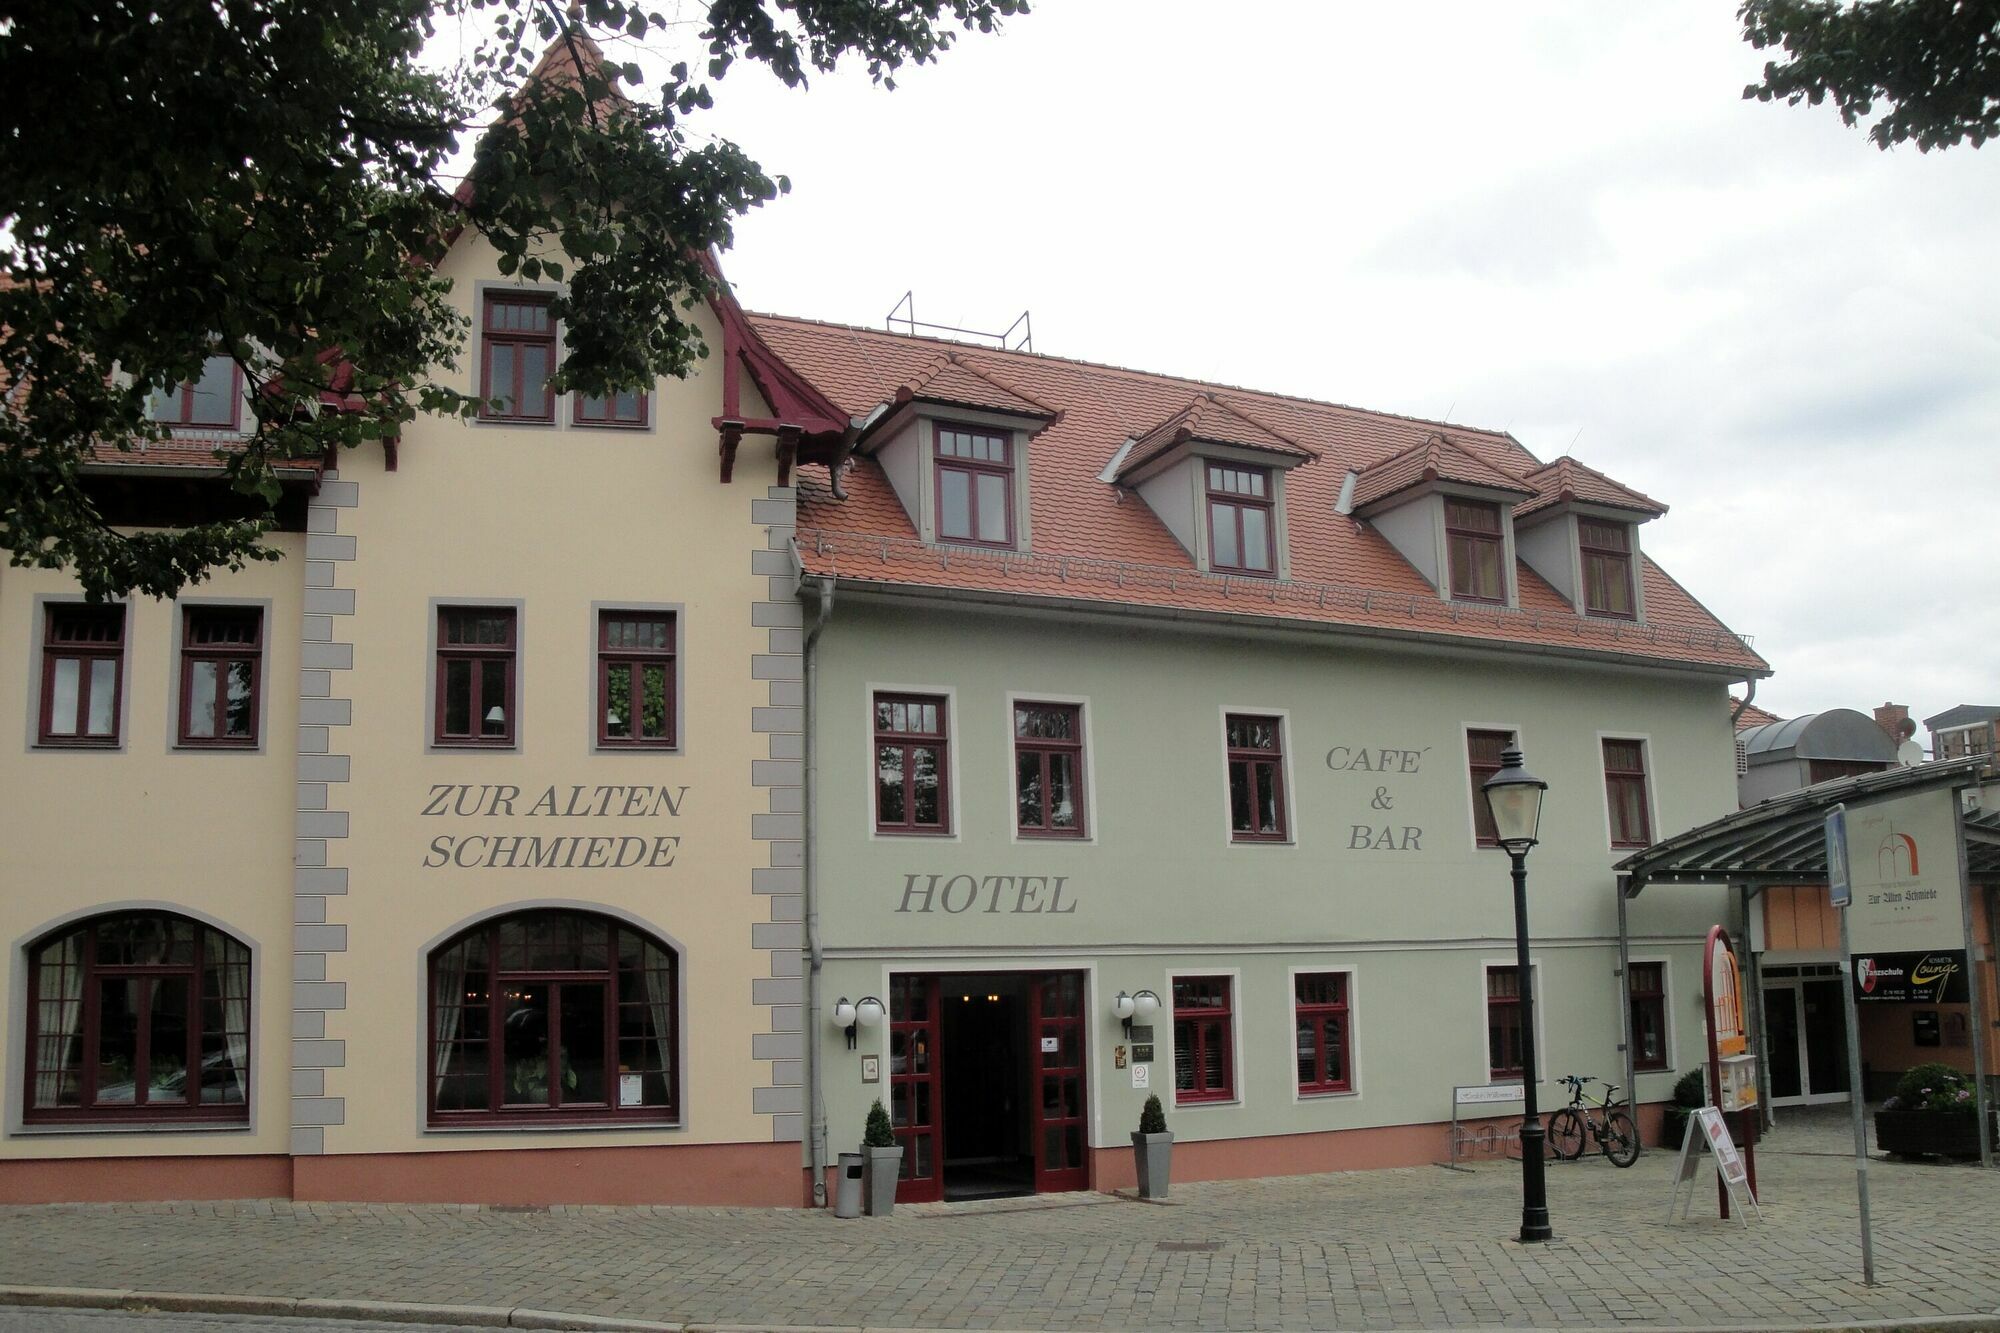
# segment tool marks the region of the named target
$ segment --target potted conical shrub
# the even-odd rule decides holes
[[[881,1101],[876,1099],[866,1119],[862,1149],[866,1162],[866,1211],[869,1216],[887,1216],[892,1214],[900,1171],[903,1148],[896,1143],[891,1120]]]
[[[1143,1198],[1166,1198],[1169,1192],[1173,1135],[1168,1131],[1159,1097],[1155,1094],[1149,1096],[1143,1107],[1138,1129],[1131,1136],[1135,1154],[1139,1195]]]

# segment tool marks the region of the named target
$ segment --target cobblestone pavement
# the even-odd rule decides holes
[[[1653,1150],[1625,1172],[1597,1158],[1552,1166],[1548,1178],[1557,1242],[1528,1248],[1508,1240],[1519,1220],[1519,1165],[1491,1160],[1460,1172],[1433,1167],[1180,1186],[1170,1207],[1089,1194],[983,1204],[904,1207],[891,1219],[837,1221],[826,1213],[721,1209],[565,1208],[529,1212],[471,1208],[260,1203],[0,1208],[0,1283],[513,1306],[702,1323],[1037,1329],[1234,1329],[1801,1324],[2000,1313],[2000,1176],[1974,1167],[1873,1162],[1878,1287],[1861,1284],[1853,1168],[1837,1135],[1802,1126],[1782,1131],[1759,1152],[1765,1219],[1746,1228],[1716,1219],[1712,1183],[1703,1188],[1691,1223],[1667,1222],[1674,1154]]]

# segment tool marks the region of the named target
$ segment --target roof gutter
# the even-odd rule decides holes
[[[1306,641],[1349,637],[1383,641],[1390,644],[1509,657],[1551,657],[1654,671],[1666,671],[1734,681],[1746,678],[1746,668],[1740,663],[1706,663],[1646,655],[1568,648],[1558,645],[1451,636],[1381,627],[1114,602],[864,579],[851,573],[845,574],[847,595],[959,606],[968,603],[1113,621],[1128,620],[1235,630],[1254,629]],[[1759,676],[1773,674],[1768,667]]]

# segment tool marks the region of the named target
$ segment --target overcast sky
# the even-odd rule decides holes
[[[922,319],[996,330],[1031,309],[1037,350],[1510,431],[1545,460],[1567,452],[1672,506],[1644,532],[1645,548],[1776,667],[1757,700],[1784,714],[1903,701],[1919,719],[1961,702],[2000,702],[2000,584],[1992,535],[2000,473],[2000,148],[1882,152],[1830,110],[1742,101],[1762,59],[1741,40],[1731,0],[1666,5],[1249,3],[1041,0],[1033,13],[880,91],[857,73],[789,92],[758,70],[731,72],[708,124],[793,181],[792,193],[743,222],[726,271],[751,307],[875,327],[907,288]]]

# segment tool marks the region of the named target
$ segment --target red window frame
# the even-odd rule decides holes
[[[1526,1077],[1521,1060],[1523,1054],[1521,995],[1516,964],[1488,965],[1485,970],[1487,1027],[1489,1060],[1489,1081],[1496,1081]],[[1533,968],[1531,964],[1529,981],[1532,985]],[[1511,1063],[1505,1058],[1512,1055]]]
[[[1587,614],[1618,619],[1635,619],[1637,606],[1631,546],[1631,525],[1610,521],[1579,517],[1577,521],[1579,551]],[[1615,604],[1621,595],[1623,605]]]
[[[233,357],[213,356],[205,359],[204,368],[216,361],[229,362],[230,381],[226,398],[228,410],[223,418],[202,418],[196,416],[194,383],[184,382],[165,392],[155,394],[148,404],[148,416],[157,423],[181,429],[222,430],[240,430],[243,403],[242,370]],[[164,406],[169,410],[157,410]]]
[[[504,606],[452,605],[438,607],[434,692],[433,745],[442,747],[509,748],[517,743],[519,714],[517,682],[518,638],[518,609]],[[453,663],[468,663],[468,730],[462,733],[449,731],[448,683]],[[484,725],[495,703],[487,695],[485,663],[504,663],[501,709],[501,732],[486,733]],[[480,642],[477,622],[491,619],[505,624],[505,639]]]
[[[949,749],[949,705],[946,696],[881,691],[873,697],[874,814],[877,833],[921,835],[949,835],[951,828]],[[937,822],[925,823],[917,821],[914,756],[924,750],[932,751],[937,783]],[[897,751],[901,776],[902,819],[885,819],[882,758],[885,751]],[[903,708],[901,727],[895,722],[898,707]],[[924,724],[934,714],[934,730]]]
[[[1499,844],[1490,806],[1483,790],[1484,782],[1502,768],[1502,752],[1515,743],[1514,733],[1506,731],[1468,729],[1466,734],[1476,846],[1483,848],[1497,848]]]
[[[531,424],[554,424],[556,396],[547,389],[546,379],[556,371],[557,322],[549,311],[550,297],[540,293],[488,291],[482,297],[480,371],[481,420]],[[543,407],[539,412],[520,411],[526,388],[521,351],[525,348],[542,348],[547,369],[541,392]],[[514,349],[506,384],[495,384],[492,353],[501,346]],[[500,313],[504,311],[539,311],[539,319]],[[505,400],[505,407],[494,407],[495,400]]]
[[[127,617],[125,604],[48,603],[45,608],[37,735],[40,746],[91,748],[117,747],[122,737],[122,703]],[[101,686],[94,664],[109,661],[112,665],[109,687],[112,696],[109,731],[92,733],[87,728],[96,692]],[[57,675],[63,662],[76,662],[76,692],[69,729],[59,729],[55,712]]]
[[[1226,777],[1229,799],[1232,842],[1284,842],[1289,834],[1283,751],[1283,719],[1277,715],[1229,714],[1225,718]],[[1262,803],[1256,798],[1269,786],[1274,822],[1266,823],[1261,816]],[[1269,724],[1269,745],[1256,742],[1254,728]],[[1239,802],[1239,791],[1246,798]]]
[[[177,738],[178,745],[195,748],[255,748],[260,737],[263,615],[260,607],[188,607],[183,609]],[[214,666],[210,703],[218,734],[198,735],[191,730],[198,663]],[[248,675],[248,731],[232,735],[225,730],[228,711],[231,669],[241,663]]]
[[[599,612],[596,646],[597,662],[596,736],[599,747],[618,749],[674,749],[678,743],[677,687],[678,679],[677,617],[674,612],[604,609]],[[656,736],[643,735],[644,717],[635,729],[626,718],[629,735],[612,735],[613,691],[621,672],[624,676],[628,711],[632,700],[644,698],[644,675],[649,670],[664,670],[664,731]]]
[[[626,390],[599,397],[588,396],[579,392],[572,394],[572,418],[575,425],[626,430],[644,429],[650,425],[650,395],[644,390]],[[629,396],[633,401],[632,415],[622,415],[620,400]]]
[[[1604,738],[1602,744],[1611,844],[1615,848],[1644,848],[1651,845],[1650,818],[1644,741],[1635,739]]]
[[[537,909],[485,920],[434,950],[427,963],[427,1051],[425,1103],[428,1123],[434,1126],[499,1126],[592,1124],[606,1122],[679,1123],[682,1101],[681,1008],[678,953],[663,941],[618,920],[588,912]],[[602,994],[604,1102],[563,1101],[569,1078],[559,1040],[548,1040],[549,1033],[561,1033],[565,991],[591,987]],[[503,1057],[509,985],[546,987],[544,1102],[506,1101],[514,1073]],[[532,952],[525,931],[560,923],[579,946],[571,967],[521,960],[510,965],[503,955],[504,934],[514,926],[523,929],[523,953]],[[461,1086],[484,1086],[484,1108],[441,1107],[440,1095],[457,1059],[472,1051],[484,1053],[484,1075],[459,1075]],[[623,1104],[623,1082],[631,1054],[666,1067],[638,1071],[641,1080],[652,1074],[665,1096],[662,1102]],[[449,1021],[441,998],[440,972],[461,945],[466,945],[466,968],[446,981],[465,988],[462,1011]],[[626,1010],[641,1011],[652,1036],[623,1037],[619,1023]],[[601,947],[602,964],[588,965],[583,950]],[[483,1014],[479,1035],[469,1035],[468,1015]],[[534,1075],[532,1060],[522,1060],[524,1083]],[[667,1012],[663,1033],[657,1010],[662,1002]],[[483,977],[472,970],[476,956],[484,968]],[[664,964],[649,967],[648,950]],[[664,976],[661,982],[649,983],[648,974]],[[654,992],[663,985],[664,1001]]]
[[[247,1123],[254,1090],[254,1054],[250,1048],[252,959],[248,945],[216,928],[172,912],[111,913],[68,924],[29,946],[22,1103],[24,1124],[113,1124],[141,1122]],[[191,1101],[152,1101],[153,1018],[164,983],[181,982],[186,997],[179,1009],[186,1041],[180,1054],[183,1090],[192,1072],[196,1077]],[[137,985],[129,1100],[102,1101],[104,1064],[103,982],[123,980]],[[100,960],[100,945],[110,927],[150,921],[169,949],[167,958],[135,963]],[[218,1088],[241,1082],[240,1101],[202,1099],[211,1057],[204,1052],[211,1037],[231,1074]],[[71,1031],[50,1033],[41,1026],[50,1014],[75,1020]],[[64,1080],[73,1079],[77,1094],[74,1104],[61,1104]],[[229,999],[237,1002],[242,1028],[230,1030]],[[241,1059],[230,1058],[229,1045],[234,1037]],[[184,957],[172,957],[184,940]]]
[[[1346,1093],[1353,1090],[1350,974],[1344,971],[1300,972],[1294,975],[1297,1090],[1302,1094]]]
[[[1049,838],[1082,838],[1087,836],[1087,811],[1082,706],[1018,700],[1013,707],[1013,729],[1015,740],[1015,813],[1017,832],[1024,837]],[[1073,819],[1068,827],[1054,823],[1052,768],[1062,756],[1070,760]],[[1022,729],[1033,711],[1066,718],[1068,737],[1029,736]],[[1024,779],[1033,779],[1034,803],[1039,814],[1031,822]]]
[[[933,446],[935,515],[938,541],[1013,550],[1015,543],[1013,438],[1010,431],[941,422],[935,424]],[[945,532],[944,481],[948,473],[966,475],[969,534],[962,535]],[[985,531],[980,520],[979,491],[981,477],[998,477],[1004,498],[1004,532],[996,536]]]
[[[1234,1098],[1232,977],[1226,975],[1174,977],[1172,984],[1174,1012],[1174,1072],[1176,1104],[1228,1101]],[[1214,1054],[1214,1069],[1209,1068]]]
[[[1662,962],[1634,962],[1629,965],[1628,990],[1632,1027],[1630,1038],[1634,1069],[1638,1071],[1659,1071],[1671,1066],[1668,1032],[1666,1022],[1666,964]],[[1650,1032],[1656,1039],[1657,1054],[1649,1055],[1640,1035]]]
[[[1499,504],[1444,497],[1450,587],[1452,599],[1505,604],[1507,587],[1504,530]],[[1481,575],[1489,572],[1494,582],[1485,585]],[[1490,554],[1490,568],[1481,558]]]
[[[1274,490],[1269,469],[1208,462],[1204,467],[1209,565],[1216,572],[1271,579],[1277,576],[1276,543],[1276,516],[1273,494]],[[1260,566],[1249,561],[1245,531],[1245,514],[1248,510],[1263,514],[1263,562]],[[1240,559],[1234,563],[1219,558],[1216,536],[1219,525],[1226,527]]]

